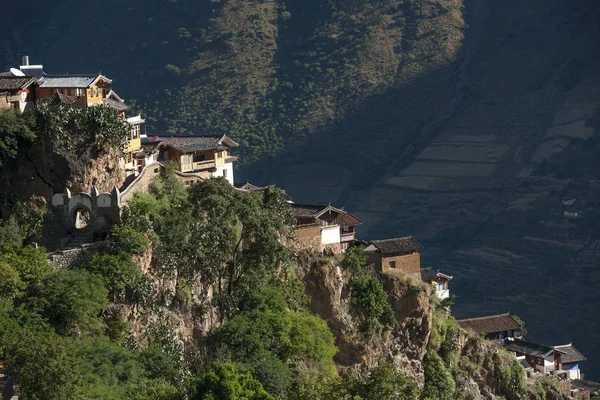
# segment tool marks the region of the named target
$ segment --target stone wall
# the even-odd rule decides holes
[[[302,250],[310,250],[320,252],[322,251],[321,240],[321,227],[318,225],[308,225],[304,226],[296,227],[296,231],[298,240],[298,247]]]
[[[147,166],[142,170],[140,174],[127,188],[122,191],[121,198],[122,202],[124,203],[131,199],[131,198],[135,192],[140,192],[147,193],[150,185],[155,177],[159,174],[162,167],[161,163],[154,163]]]
[[[53,266],[58,270],[73,269],[80,268],[92,260],[95,253],[102,253],[108,251],[111,243],[108,241],[103,241],[85,245],[79,248],[64,250],[60,250],[47,254],[48,263]]]
[[[420,253],[415,253],[413,254],[404,255],[388,257],[383,257],[381,265],[382,267],[382,271],[388,273],[399,272],[403,273],[408,274],[420,275]],[[394,260],[396,264],[395,268],[390,268],[389,263]]]

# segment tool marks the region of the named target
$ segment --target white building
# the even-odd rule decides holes
[[[422,281],[426,282],[432,285],[433,288],[437,297],[441,300],[445,299],[450,297],[449,285],[449,281],[453,279],[453,277],[440,272],[436,272],[431,268],[421,268],[421,277]]]

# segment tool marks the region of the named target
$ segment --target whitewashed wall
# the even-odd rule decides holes
[[[333,226],[323,227],[321,229],[321,244],[324,245],[331,244],[340,243],[340,228],[337,224]]]
[[[222,177],[223,175],[223,171],[225,170],[227,171],[227,175],[226,179],[233,185],[234,184],[233,167],[233,163],[231,162],[227,162],[229,163],[226,163],[221,166],[217,167],[217,170],[211,175],[214,177]]]

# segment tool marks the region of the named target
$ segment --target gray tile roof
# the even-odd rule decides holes
[[[421,271],[421,275],[422,281],[427,282],[437,282],[438,278],[437,274],[433,269],[428,267],[429,268],[422,268]]]
[[[33,83],[40,83],[36,78],[32,77],[5,76],[0,76],[0,90],[20,90],[27,87]]]
[[[427,282],[445,282],[452,279],[452,277],[447,275],[440,272],[435,272],[432,268],[428,267],[426,268],[422,268],[421,271],[421,275],[422,281]]]
[[[519,339],[504,342],[504,346],[507,350],[537,357],[544,357],[556,351],[560,353],[564,352],[556,348],[556,350],[552,347],[543,345],[536,343],[523,340]]]
[[[520,324],[508,313],[503,314],[459,320],[456,322],[464,329],[471,330],[477,333],[486,334],[520,329]]]
[[[406,237],[381,240],[375,240],[371,242],[382,254],[396,254],[403,253],[403,254],[422,250],[424,247],[411,236]]]
[[[45,75],[39,80],[42,82],[41,87],[48,88],[86,88],[91,86],[98,78],[102,78],[108,81],[108,83],[112,82],[110,79],[106,78],[101,75]]]
[[[567,345],[554,346],[555,349],[565,353],[561,355],[561,363],[574,363],[584,361],[586,360],[586,357],[581,354],[572,344]]]
[[[321,213],[324,209],[328,207],[323,205],[306,205],[293,203],[289,203],[290,205],[290,213],[295,217],[315,217]]]
[[[182,152],[189,152],[207,150],[224,150],[233,147],[237,147],[237,144],[225,135],[217,135],[213,136],[159,136],[149,137],[151,142],[161,142],[161,144]]]
[[[117,110],[118,111],[124,111],[129,109],[129,107],[125,103],[112,98],[106,98],[104,99],[103,100],[103,104],[107,106]]]

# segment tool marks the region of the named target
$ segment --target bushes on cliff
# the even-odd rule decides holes
[[[111,302],[123,302],[136,300],[134,295],[136,291],[136,287],[143,278],[140,266],[134,261],[129,253],[121,252],[115,255],[111,254],[95,255],[93,259],[82,268],[101,277],[102,281],[108,290],[109,298]]]
[[[231,355],[232,360],[243,364],[260,380],[270,394],[281,396],[290,387],[292,376],[292,371],[298,368],[328,375],[334,374],[333,357],[337,351],[333,336],[326,323],[320,317],[304,312],[296,312],[288,311],[282,295],[275,288],[265,288],[259,292],[253,292],[243,298],[243,307],[237,315],[219,329],[215,336],[222,348],[222,352]]]
[[[107,144],[114,148],[120,148],[124,139],[128,135],[130,128],[129,124],[121,117],[115,109],[104,105],[98,105],[93,107],[77,108],[68,108],[58,105],[37,101],[36,108],[37,128],[41,134],[50,139],[54,145],[62,147],[69,151],[77,149],[91,150],[98,154]]]
[[[218,400],[222,399],[235,400],[275,400],[272,396],[264,390],[262,384],[258,381],[249,373],[242,371],[232,363],[215,362],[211,366],[209,371],[198,382],[193,400]]]
[[[425,384],[422,393],[422,397],[425,399],[448,400],[454,400],[455,382],[451,373],[444,364],[444,362],[436,352],[430,350],[426,355],[424,362],[424,368]]]
[[[363,246],[349,248],[342,261],[342,267],[346,269],[352,273],[350,284],[352,290],[351,295],[352,303],[357,306],[364,317],[364,323],[363,330],[367,333],[372,333],[386,325],[394,325],[396,321],[392,308],[388,301],[388,294],[379,278],[369,275],[366,269],[367,258],[363,255]]]
[[[108,291],[99,277],[86,271],[73,271],[69,270],[52,274],[45,281],[37,299],[44,315],[60,334],[77,336],[82,334],[97,333],[102,330],[102,323],[99,317],[102,311],[104,311],[108,303]]]
[[[35,120],[27,114],[22,114],[16,110],[11,109],[0,110],[0,167],[11,161],[16,159],[20,152],[25,146],[30,144],[35,140],[36,136],[34,132],[35,128]]]

